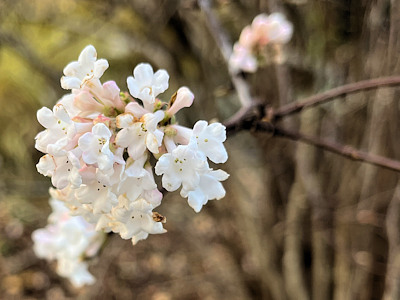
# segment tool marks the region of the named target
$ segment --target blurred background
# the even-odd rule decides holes
[[[55,266],[34,256],[30,235],[33,230],[45,226],[50,209],[48,203],[50,180],[38,174],[35,165],[42,154],[34,149],[34,137],[42,128],[36,120],[36,111],[43,106],[52,107],[65,92],[58,83],[64,66],[76,58],[87,44],[95,45],[99,58],[106,58],[111,65],[101,80],[115,80],[122,90],[126,90],[126,79],[138,63],[148,61],[157,69],[166,69],[170,75],[170,89],[161,96],[165,101],[182,85],[188,86],[197,96],[193,107],[178,113],[180,124],[191,126],[199,119],[224,121],[241,107],[230,80],[226,65],[208,29],[204,16],[194,0],[0,0],[0,299],[336,299],[400,299],[400,190],[398,173],[347,159],[303,144],[274,137],[265,133],[239,132],[225,143],[231,159],[221,167],[232,175],[224,184],[228,195],[221,201],[212,201],[197,215],[177,193],[168,194],[158,211],[167,217],[167,234],[151,236],[134,247],[116,235],[110,235],[107,246],[91,264],[90,270],[97,279],[96,285],[78,289],[55,274]],[[343,84],[365,79],[398,74],[400,51],[400,2],[395,0],[219,0],[213,2],[213,10],[233,43],[238,39],[241,29],[260,13],[282,11],[294,25],[294,37],[285,48],[286,62],[281,65],[269,65],[246,77],[254,97],[271,106],[276,107]],[[399,88],[382,88],[377,90],[351,95],[283,120],[283,126],[400,160]]]

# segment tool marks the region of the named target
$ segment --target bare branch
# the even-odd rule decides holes
[[[352,147],[347,145],[343,145],[335,142],[329,141],[312,136],[305,135],[301,133],[292,131],[282,128],[278,127],[274,127],[273,133],[275,136],[279,136],[306,143],[340,155],[353,160],[365,162],[374,165],[378,166],[395,171],[400,172],[400,162],[395,160],[384,157],[366,152],[358,150]],[[271,131],[271,126],[268,125],[258,124],[257,128],[264,128],[268,131]]]
[[[274,118],[277,119],[299,112],[306,108],[314,106],[325,103],[339,97],[353,93],[379,88],[379,87],[400,85],[400,76],[394,76],[390,77],[385,77],[362,81],[357,82],[341,86],[327,91],[319,94],[314,95],[301,101],[289,104],[277,109],[274,114]]]
[[[198,4],[204,13],[206,18],[206,23],[221,53],[228,68],[231,80],[238,94],[239,99],[241,103],[242,107],[248,107],[252,105],[252,100],[249,89],[248,85],[244,79],[238,74],[233,71],[229,66],[229,59],[232,53],[232,45],[228,39],[226,34],[212,11],[211,6],[209,0],[198,0]]]

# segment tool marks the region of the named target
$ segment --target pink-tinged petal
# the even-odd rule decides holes
[[[111,99],[118,98],[119,98],[120,93],[120,89],[116,83],[115,81],[108,81],[103,84],[103,88],[106,96]]]
[[[37,118],[39,122],[43,127],[48,128],[54,127],[57,123],[57,121],[54,116],[52,111],[46,107],[43,107],[37,111]]]
[[[99,78],[103,75],[105,71],[109,66],[108,61],[105,59],[98,59],[94,64],[94,76],[98,78]]]
[[[62,88],[65,89],[69,90],[74,89],[79,89],[82,83],[80,79],[75,77],[69,77],[63,76],[60,81],[61,85]]]
[[[256,37],[252,30],[251,26],[246,26],[242,31],[240,35],[239,42],[241,45],[249,49],[253,47],[256,40]]]
[[[36,164],[37,171],[41,174],[45,176],[52,176],[54,173],[56,166],[53,157],[50,155],[45,155],[41,157],[37,165]]]
[[[79,170],[79,173],[82,178],[83,183],[86,184],[93,181],[96,177],[96,168],[91,166],[85,165]]]
[[[148,113],[150,113],[149,112],[136,102],[130,102],[125,108],[125,112],[130,113],[132,113],[136,118],[140,118],[144,115]]]
[[[120,110],[123,110],[125,106],[125,103],[121,100],[120,95],[120,90],[115,81],[109,81],[103,84],[103,89],[104,97],[110,100],[111,101],[111,105],[115,107]]]
[[[102,111],[103,107],[100,103],[96,101],[90,93],[86,91],[81,91],[74,99],[74,105],[78,108],[84,113],[91,113],[95,111],[99,112]]]

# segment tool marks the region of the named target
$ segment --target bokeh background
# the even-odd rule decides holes
[[[161,96],[166,100],[182,85],[188,86],[196,96],[194,106],[179,113],[179,123],[191,126],[199,119],[224,121],[240,107],[224,61],[208,29],[204,16],[194,0],[0,0],[0,299],[313,299],[400,299],[400,190],[398,173],[346,159],[310,146],[274,137],[267,133],[239,132],[225,143],[231,159],[222,167],[232,175],[225,183],[227,195],[223,200],[211,202],[197,215],[177,193],[166,195],[158,211],[167,217],[167,234],[152,236],[133,247],[130,242],[111,234],[104,250],[91,263],[90,270],[98,280],[95,285],[80,289],[73,288],[69,282],[55,275],[55,266],[35,257],[30,236],[33,230],[45,226],[49,211],[48,198],[49,179],[37,174],[35,166],[41,154],[34,149],[34,136],[42,129],[36,120],[36,111],[43,106],[51,107],[65,92],[59,85],[63,67],[76,58],[86,45],[94,44],[100,58],[108,59],[110,66],[102,80],[115,80],[122,90],[126,90],[126,80],[137,63],[148,61],[157,69],[166,69],[170,75],[170,89]],[[282,65],[271,64],[246,77],[254,97],[266,104],[277,107],[327,89],[358,80],[399,74],[400,49],[400,2],[395,0],[214,0],[213,10],[232,42],[237,40],[242,28],[261,12],[282,11],[295,26],[293,40],[285,47],[286,61]],[[351,95],[283,120],[283,126],[400,160],[399,88],[382,88],[377,90]]]

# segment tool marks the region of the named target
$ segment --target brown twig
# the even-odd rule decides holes
[[[389,77],[385,77],[361,81],[341,86],[327,91],[319,94],[314,95],[301,101],[289,104],[277,109],[274,114],[275,119],[279,119],[283,117],[299,112],[306,108],[322,104],[335,99],[336,98],[353,93],[379,88],[379,87],[400,85],[400,76],[393,76]]]
[[[274,136],[279,136],[291,139],[296,141],[300,141],[323,149],[340,155],[353,160],[357,161],[361,161],[378,166],[399,172],[400,170],[400,162],[395,160],[384,157],[366,152],[358,150],[352,147],[347,145],[343,145],[335,142],[329,141],[312,136],[301,134],[303,133],[295,132],[286,129],[275,126],[275,127],[270,124],[263,124],[263,122],[258,122],[257,127],[258,130],[262,130],[270,132],[273,132]]]

